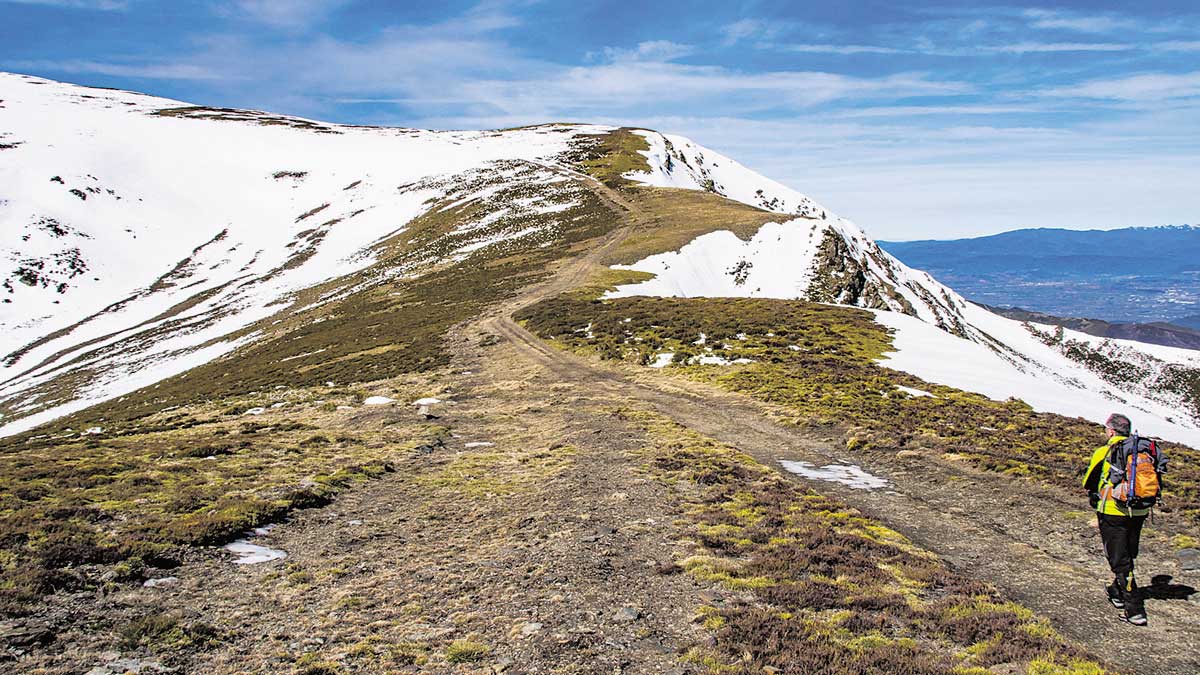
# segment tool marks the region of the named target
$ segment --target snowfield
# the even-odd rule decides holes
[[[261,113],[193,108],[184,103],[127,92],[92,89],[0,72],[0,233],[0,399],[31,413],[0,428],[0,435],[11,434],[189,370],[262,337],[245,329],[290,307],[298,291],[363,270],[375,263],[373,247],[396,234],[462,181],[451,179],[468,172],[503,179],[514,159],[545,166],[545,171],[520,178],[545,184],[558,180],[556,159],[576,136],[607,131],[608,127],[562,126],[504,131],[443,132],[339,126]],[[457,260],[507,239],[480,226],[477,241],[469,239],[453,254]],[[534,202],[507,206],[523,213],[555,213],[567,206]],[[31,401],[26,393],[74,378],[66,389]],[[487,201],[488,190],[462,195],[459,202]]]

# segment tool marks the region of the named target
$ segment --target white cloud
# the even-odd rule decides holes
[[[753,38],[765,38],[771,36],[778,30],[766,22],[756,19],[743,19],[723,26],[721,31],[724,36],[724,45],[730,46],[746,39]]]
[[[1195,97],[1200,95],[1200,70],[1189,73],[1180,74],[1158,73],[1149,73],[1117,78],[1094,80],[1071,86],[1054,88],[1044,91],[1043,95],[1062,97],[1073,97],[1136,102],[1152,102]]]
[[[865,45],[810,44],[762,44],[756,46],[760,48],[767,48],[782,51],[801,53],[826,53],[848,55],[869,53],[880,54],[894,54],[905,53],[905,50],[888,47]]]
[[[939,105],[917,106],[888,106],[884,105],[851,109],[837,112],[839,118],[863,118],[950,115],[995,115],[1062,112],[1050,108],[1027,105]]]
[[[632,49],[614,48],[610,47],[602,51],[606,61],[617,62],[646,61],[670,61],[686,56],[695,52],[694,47],[665,40],[643,41]]]
[[[1152,49],[1163,51],[1181,51],[1185,52],[1192,51],[1200,51],[1200,41],[1166,41],[1153,44]]]
[[[1083,43],[1071,42],[1051,43],[1023,42],[1021,43],[982,47],[981,51],[993,53],[1014,53],[1018,54],[1052,52],[1105,52],[1126,51],[1136,49],[1137,45],[1113,43]]]
[[[128,9],[130,3],[129,0],[0,0],[0,1],[19,4],[32,4],[81,9],[109,11],[122,11]]]
[[[346,4],[350,0],[233,0],[230,4],[218,6],[218,11],[229,16],[241,16],[277,28],[293,30],[303,28],[320,22],[331,12]]]
[[[772,109],[802,110],[833,101],[858,100],[881,96],[894,97],[954,95],[970,91],[964,83],[935,81],[920,73],[905,73],[875,78],[860,78],[821,72],[788,71],[746,73],[713,66],[701,66],[659,62],[615,62],[610,64],[554,70],[536,79],[471,81],[463,83],[460,89],[466,100],[488,101],[505,114],[523,114],[551,119],[582,115],[640,114],[648,110],[702,106],[716,114],[724,111],[745,114]]]
[[[49,61],[45,60],[19,60],[4,62],[4,67],[16,70],[36,72],[41,71],[48,71],[64,73],[93,73],[111,76],[150,79],[185,80],[225,80],[229,76],[209,70],[202,66],[189,63],[121,64],[82,60]]]
[[[1025,12],[1025,16],[1030,19],[1030,25],[1036,28],[1047,29],[1058,29],[1089,33],[1107,33],[1129,28],[1137,28],[1137,23],[1130,20],[1107,15],[1092,15],[1076,14],[1038,9],[1030,9]]]

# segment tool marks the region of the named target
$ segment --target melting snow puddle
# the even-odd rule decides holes
[[[383,405],[392,403],[396,400],[385,396],[371,396],[363,400],[364,405]]]
[[[885,479],[869,474],[856,465],[829,464],[821,467],[817,467],[809,462],[781,460],[781,465],[788,471],[806,478],[843,484],[855,489],[873,490],[888,487],[890,483]]]
[[[246,533],[247,537],[225,545],[223,549],[239,555],[233,562],[237,564],[257,564],[287,558],[287,553],[283,551],[256,544],[250,541],[250,537],[260,537],[268,535],[276,525],[272,524],[262,527],[258,527]]]

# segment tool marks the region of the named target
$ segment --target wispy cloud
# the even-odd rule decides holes
[[[85,60],[15,60],[3,62],[4,67],[20,71],[41,72],[48,71],[64,73],[92,73],[111,76],[144,79],[189,80],[226,80],[230,75],[213,71],[199,65],[188,63],[164,63],[130,64],[109,63]]]
[[[762,40],[770,40],[793,27],[787,22],[773,21],[767,21],[751,18],[744,18],[721,27],[721,33],[723,37],[722,43],[726,46],[731,46],[745,40],[751,39]]]
[[[1028,42],[981,47],[980,51],[995,53],[1014,53],[1012,54],[1067,52],[1106,52],[1127,51],[1137,49],[1137,45],[1117,43],[1086,43],[1066,42],[1050,43]]]
[[[665,40],[643,41],[632,49],[608,47],[598,55],[592,54],[593,57],[598,56],[604,60],[615,62],[650,61],[669,61],[681,58],[695,52],[697,50],[692,46]]]
[[[896,54],[903,53],[908,50],[889,47],[862,45],[814,44],[783,44],[773,43],[769,44],[761,43],[755,47],[795,53],[823,53],[847,55],[858,54]]]
[[[1181,74],[1157,73],[1148,73],[1116,78],[1091,80],[1077,85],[1053,88],[1045,91],[1044,95],[1060,97],[1072,97],[1137,102],[1155,102],[1196,97],[1200,96],[1200,71]]]
[[[217,12],[226,16],[246,18],[276,28],[292,30],[313,26],[322,22],[329,13],[347,4],[350,0],[233,0],[216,6]]]
[[[0,0],[2,2],[17,4],[30,4],[52,6],[79,9],[109,11],[120,11],[127,10],[130,5],[130,0]]]
[[[1163,51],[1177,51],[1181,52],[1200,51],[1200,41],[1164,41],[1152,44],[1152,49]]]
[[[1030,25],[1035,28],[1048,29],[1058,29],[1078,32],[1102,34],[1137,27],[1137,22],[1131,20],[1110,15],[1070,13],[1066,12],[1041,9],[1031,9],[1025,11],[1024,15],[1030,19]]]

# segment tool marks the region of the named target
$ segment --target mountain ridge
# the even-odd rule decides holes
[[[23,190],[0,214],[21,236],[5,256],[19,265],[0,318],[5,337],[0,400],[4,434],[17,431],[188,374],[201,365],[203,386],[172,384],[175,391],[246,392],[277,377],[260,356],[291,342],[272,362],[298,368],[297,384],[344,378],[348,363],[363,362],[380,374],[443,363],[431,324],[419,342],[397,342],[381,334],[329,341],[326,306],[381,306],[385,289],[398,283],[419,288],[507,260],[514,278],[498,283],[485,273],[479,282],[502,295],[570,247],[611,227],[594,182],[675,192],[715,213],[733,213],[718,200],[742,204],[731,222],[747,222],[742,231],[705,214],[698,230],[649,228],[636,255],[617,256],[615,269],[652,276],[614,287],[610,295],[712,295],[796,298],[866,307],[902,334],[921,333],[890,359],[904,367],[999,396],[1028,396],[1042,409],[1097,415],[1116,383],[1083,362],[1046,349],[1043,338],[983,312],[928,274],[899,263],[854,225],[807,197],[679,136],[610,127],[547,125],[503,131],[447,132],[342,126],[254,111],[208,108],[140,95],[95,91],[11,74],[3,79],[9,125],[20,144],[0,157]],[[973,343],[1005,374],[1004,385],[946,370],[923,352],[942,339],[900,316]],[[1136,405],[1164,429],[1178,425],[1172,409],[1198,395],[1173,376]],[[1175,353],[1135,355],[1136,347],[1121,346],[1151,380],[1192,357]],[[466,318],[477,304],[458,301],[442,320]],[[402,289],[386,297],[403,298],[413,312],[427,301]],[[86,170],[65,171],[78,156],[95,158]],[[1064,393],[1047,397],[1036,379],[1048,380]],[[1064,392],[1082,388],[1092,392],[1083,404]],[[82,267],[92,271],[88,285],[73,287]],[[191,159],[184,168],[152,147]],[[244,365],[213,380],[231,358]],[[47,278],[23,278],[19,272],[32,266]],[[132,224],[119,233],[104,230],[120,220]],[[83,304],[62,305],[82,293]],[[157,271],[143,263],[159,256]]]
[[[1073,329],[1093,336],[1126,339],[1153,344],[1191,349],[1200,349],[1200,331],[1184,326],[1163,322],[1141,324],[1135,323],[1115,323],[1094,319],[1074,317],[1061,317],[1016,307],[985,306],[989,311],[1016,320],[1060,326]]]
[[[882,251],[859,229],[806,198],[684,138],[635,129],[553,127],[450,135],[337,128],[275,116],[203,109],[164,117],[66,85],[38,84],[62,124],[44,133],[9,123],[23,107],[0,76],[0,126],[24,132],[16,149],[0,152],[0,178],[24,171],[32,191],[7,193],[1,223],[25,226],[65,209],[59,226],[123,237],[122,222],[83,207],[124,208],[134,194],[166,213],[190,204],[210,210],[145,224],[138,237],[189,235],[164,257],[144,247],[134,294],[97,298],[121,309],[44,336],[14,359],[2,412],[24,414],[0,441],[0,605],[0,660],[64,675],[89,669],[320,673],[492,669],[702,672],[728,666],[755,672],[844,663],[847,672],[1097,669],[1121,626],[1095,625],[1094,569],[1069,562],[1094,557],[1095,530],[1077,516],[1077,465],[1111,407],[1130,411],[1140,429],[1168,434],[1177,496],[1155,529],[1173,536],[1200,522],[1200,457],[1188,447],[1189,355],[1066,331],[1045,333],[987,312]],[[106,161],[136,164],[159,129],[182,133],[208,154],[187,155],[191,180],[133,174],[116,183]],[[1183,641],[1110,658],[1126,668],[1186,669],[1193,656]],[[1194,615],[1156,602],[1154,619],[1169,631],[1194,632]],[[108,105],[147,131],[120,138],[94,108]],[[106,370],[147,380],[121,383],[81,400]],[[72,172],[23,161],[55,145]],[[19,283],[18,291],[60,300],[77,290]],[[1178,575],[1166,538],[1145,545]],[[867,488],[830,481],[829,475],[869,476]],[[429,175],[422,147],[436,154],[447,170]],[[1136,372],[1112,372],[1112,359],[1138,358]],[[1157,381],[1174,384],[1159,401],[1142,391]],[[109,154],[86,152],[90,139],[114,143]],[[189,366],[172,375],[146,355]],[[233,558],[248,548],[266,562]]]
[[[1163,321],[1189,325],[1189,317],[1200,305],[1200,270],[1194,262],[1200,258],[1200,227],[1185,225],[1104,230],[1026,229],[969,239],[879,242],[883,248],[962,291],[968,298],[994,306],[1021,306],[1059,316],[1088,316],[1111,322],[1144,323]]]

